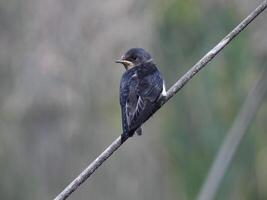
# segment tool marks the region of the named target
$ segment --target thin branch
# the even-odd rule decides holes
[[[199,61],[185,74],[168,90],[166,99],[162,102],[162,106],[164,104],[178,92],[190,79],[210,62],[229,42],[235,37],[252,21],[267,7],[267,0],[265,0],[249,15],[234,29],[224,38],[210,51]],[[121,137],[119,137],[101,154],[76,178],[53,200],[64,200],[72,193],[88,178],[89,178],[92,173],[108,158],[122,145],[121,141]],[[155,113],[160,107],[153,111]]]
[[[215,196],[221,182],[230,164],[237,149],[249,126],[257,112],[259,108],[267,94],[267,70],[266,68],[264,72],[251,90],[244,103],[230,130],[227,135],[217,155],[209,172],[201,190],[198,197],[198,200],[212,200]]]

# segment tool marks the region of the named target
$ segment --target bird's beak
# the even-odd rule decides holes
[[[131,65],[133,64],[133,63],[129,61],[123,59],[120,59],[115,61],[116,63],[120,63],[124,65],[128,65],[126,66]]]
[[[123,65],[125,68],[127,70],[133,67],[134,65],[135,64],[127,60],[123,59],[120,59],[115,61],[117,63],[123,64]]]

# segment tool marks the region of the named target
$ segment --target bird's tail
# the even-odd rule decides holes
[[[139,136],[142,135],[142,128],[140,127],[138,128],[134,131],[135,130],[125,132],[121,134],[121,143],[124,143],[128,138],[133,136],[135,131]]]

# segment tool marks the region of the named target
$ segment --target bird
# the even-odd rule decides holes
[[[118,60],[115,62],[122,64],[125,68],[126,71],[123,74],[120,83],[120,103],[122,119],[122,126],[123,132],[121,138],[122,143],[128,138],[133,136],[135,131],[138,135],[142,135],[142,130],[141,125],[152,115],[154,110],[158,105],[160,99],[164,99],[166,95],[165,83],[159,70],[154,63],[152,57],[147,51],[142,48],[131,48]]]

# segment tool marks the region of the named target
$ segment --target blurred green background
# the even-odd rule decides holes
[[[160,0],[144,2],[140,0],[95,1],[81,0],[72,1],[60,0],[0,0],[0,169],[1,173],[0,190],[0,199],[52,199],[100,153],[109,144],[121,133],[120,114],[118,99],[118,85],[124,69],[113,62],[131,47],[142,47],[151,52],[169,87],[207,52],[251,11],[257,6],[260,1],[228,0]],[[195,199],[219,147],[253,84],[267,64],[267,13],[264,12],[202,71],[192,80],[181,91],[144,125],[144,135],[130,140],[124,145],[84,184],[69,199],[107,199],[111,200],[174,199],[186,200]],[[230,199],[239,200],[267,200],[267,102],[265,101],[253,121],[223,181],[216,198],[220,200]]]

